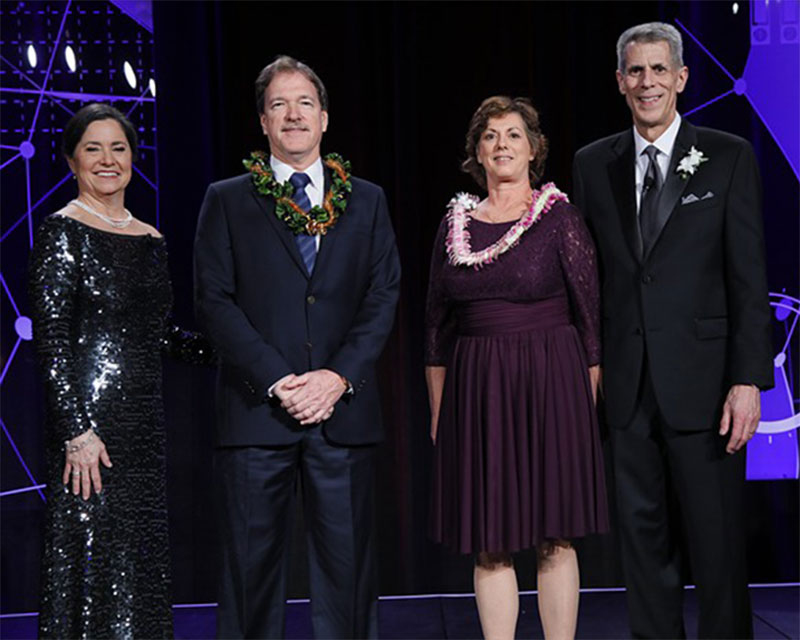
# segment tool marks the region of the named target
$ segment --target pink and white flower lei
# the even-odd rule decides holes
[[[446,249],[450,263],[455,266],[461,265],[472,266],[477,269],[496,261],[498,257],[516,245],[524,233],[532,226],[559,200],[569,201],[567,195],[560,190],[551,182],[542,186],[541,190],[534,190],[531,207],[501,238],[491,245],[478,252],[472,252],[470,245],[470,235],[467,228],[472,216],[468,213],[475,210],[480,200],[477,196],[466,193],[459,193],[448,203],[448,232],[446,240]]]

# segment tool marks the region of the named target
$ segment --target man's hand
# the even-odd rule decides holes
[[[753,385],[744,385],[738,384],[731,387],[726,398],[723,408],[723,412],[720,424],[719,434],[723,436],[730,432],[730,438],[725,450],[730,454],[735,453],[750,440],[756,431],[760,418],[760,390]]]
[[[284,382],[284,378],[274,391],[288,413],[302,425],[309,425],[318,423],[330,417],[333,412],[334,405],[341,397],[346,390],[345,381],[336,373],[326,369],[320,369],[290,378]]]
[[[283,401],[285,397],[291,393],[283,386],[294,381],[297,377],[295,374],[291,373],[278,380],[270,389],[270,395],[276,397],[280,400]]]

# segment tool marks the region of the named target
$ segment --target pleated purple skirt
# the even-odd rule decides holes
[[[567,300],[560,298],[525,304],[494,300],[471,302],[459,308],[458,336],[446,373],[435,451],[431,511],[431,538],[460,553],[512,551],[533,547],[548,539],[570,539],[609,530],[602,455],[596,413],[591,393],[586,356],[577,330],[570,322]]]

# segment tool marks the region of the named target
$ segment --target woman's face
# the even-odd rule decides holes
[[[478,142],[476,153],[478,161],[485,169],[488,184],[499,182],[528,180],[528,172],[529,164],[534,158],[535,154],[528,139],[524,122],[519,114],[514,111],[499,117],[490,118]]]
[[[132,166],[132,151],[121,126],[115,119],[105,119],[91,122],[73,152],[73,157],[68,159],[68,164],[78,180],[79,193],[87,193],[95,197],[109,196],[124,190],[131,178]]]

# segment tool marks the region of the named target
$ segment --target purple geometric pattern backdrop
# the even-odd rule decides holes
[[[732,94],[745,97],[774,139],[796,176],[800,177],[800,2],[796,0],[756,0],[750,3],[750,50],[742,77],[736,79],[685,25],[676,21],[688,38],[701,48],[730,80],[732,85],[729,90],[684,113],[688,116]],[[800,453],[797,440],[800,418],[797,382],[794,378],[793,352],[797,353],[798,336],[797,325],[800,314],[800,300],[781,293],[772,293],[770,301],[782,338],[781,348],[774,358],[775,387],[761,395],[762,419],[756,435],[747,446],[747,479],[779,479],[800,477]],[[771,246],[770,251],[781,251],[781,247]]]
[[[128,203],[137,215],[158,226],[156,135],[151,3],[146,1],[84,2],[70,0],[49,2],[4,2],[0,12],[2,31],[0,58],[0,169],[3,185],[3,220],[0,237],[4,253],[23,255],[18,251],[6,251],[10,243],[17,249],[31,247],[34,229],[44,216],[62,207],[76,192],[57,146],[67,119],[86,102],[101,101],[116,105],[132,119],[140,137],[140,154],[134,168],[136,176],[128,191]],[[688,116],[730,95],[745,96],[784,154],[796,177],[800,166],[799,125],[800,85],[797,81],[800,50],[797,0],[751,2],[751,48],[742,77],[736,79],[701,42],[702,34],[695,34],[678,21],[686,36],[686,47],[700,47],[730,80],[732,88],[683,113]],[[763,421],[748,450],[748,478],[798,478],[798,391],[791,354],[797,349],[800,300],[777,292],[770,295],[775,319],[785,340],[775,359],[775,389],[762,394]],[[17,277],[8,282],[1,272],[4,333],[0,387],[14,372],[14,362],[21,352],[32,349],[31,321],[17,302],[24,284],[24,269],[13,269]],[[41,428],[32,410],[30,423],[8,425],[0,418],[2,447],[9,447],[21,472],[22,484],[1,488],[0,497],[7,499],[34,492],[44,501],[42,488],[24,459],[38,459],[41,452],[20,450],[13,435]],[[20,210],[9,210],[6,189],[15,189],[22,195],[14,200],[26,203]]]

